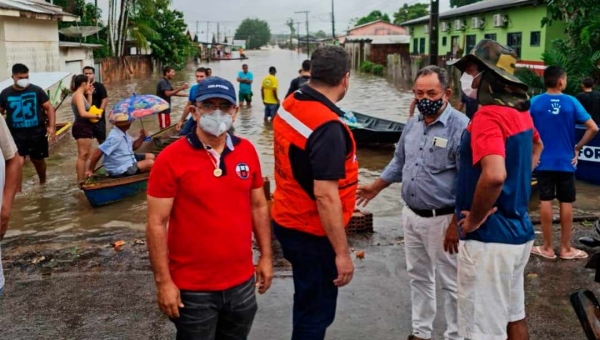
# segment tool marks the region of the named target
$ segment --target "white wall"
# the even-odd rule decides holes
[[[23,18],[0,17],[0,30],[4,34],[0,34],[0,74],[0,79],[4,79],[10,76],[10,70],[13,64],[18,63],[22,63],[29,67],[31,72],[51,72],[60,70],[60,64],[58,43],[59,37],[57,21],[40,20]]]

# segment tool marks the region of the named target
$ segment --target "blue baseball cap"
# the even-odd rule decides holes
[[[218,77],[211,77],[203,80],[197,87],[195,94],[195,101],[200,102],[212,98],[221,98],[227,100],[233,104],[233,105],[237,105],[235,89],[232,83],[222,78]]]

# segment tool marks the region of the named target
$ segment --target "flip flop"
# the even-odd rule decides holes
[[[560,256],[560,259],[565,260],[571,260],[582,259],[586,259],[588,258],[588,254],[581,250],[577,249],[576,250],[575,255],[567,257]]]
[[[540,246],[536,246],[532,248],[531,253],[531,254],[542,257],[547,259],[554,260],[557,258],[556,254],[554,254],[551,256],[546,255],[541,252]]]

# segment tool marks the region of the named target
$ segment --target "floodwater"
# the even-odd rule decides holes
[[[39,186],[30,163],[25,168],[26,177],[22,192],[17,197],[13,210],[10,228],[6,236],[11,237],[23,234],[34,234],[39,235],[59,233],[67,237],[88,232],[93,232],[113,227],[126,227],[140,230],[144,228],[146,217],[145,195],[141,193],[122,202],[99,208],[92,208],[76,183],[75,167],[76,155],[76,142],[71,136],[67,136],[52,148],[48,164],[48,183],[44,186]],[[234,82],[243,63],[247,63],[255,78],[253,86],[255,104],[250,109],[242,108],[235,123],[236,134],[249,139],[256,145],[261,158],[264,175],[273,178],[272,124],[263,122],[263,106],[260,100],[260,84],[263,77],[267,75],[269,66],[275,66],[280,84],[280,97],[284,96],[291,80],[297,76],[300,66],[306,55],[284,50],[248,51],[249,59],[244,61],[223,61],[197,65],[193,63],[177,74],[173,82],[176,87],[185,82],[193,84],[195,67],[210,66],[215,76],[219,76]],[[342,108],[400,122],[407,121],[408,109],[412,96],[410,92],[396,87],[380,77],[353,72],[347,96],[339,104]],[[374,181],[392,157],[393,147],[359,149],[360,179],[363,183]],[[119,100],[133,93],[144,94],[154,94],[156,84],[161,77],[158,71],[151,77],[141,77],[130,80],[105,84],[109,93],[109,108]],[[378,217],[390,217],[399,216],[402,205],[398,185],[394,185],[389,189],[384,191],[369,205],[368,210]],[[579,183],[577,207],[598,212],[600,208],[596,202],[596,187]],[[67,99],[58,112],[57,121],[72,121],[73,116]],[[173,110],[172,121],[177,122],[187,98],[173,98]],[[143,120],[143,127],[151,133],[158,130],[157,117],[149,117]],[[142,126],[142,122],[135,122],[129,132],[135,137]],[[532,199],[531,209],[536,210],[538,203]]]
[[[146,216],[145,194],[140,194],[125,201],[99,208],[92,208],[76,183],[75,164],[77,151],[75,140],[68,135],[52,148],[48,164],[48,180],[46,186],[39,186],[30,163],[25,169],[26,177],[22,193],[17,196],[12,215],[10,228],[7,237],[23,234],[42,234],[58,232],[66,236],[113,227],[130,227],[136,229],[144,228]],[[193,85],[195,68],[199,66],[210,66],[214,74],[234,82],[243,63],[247,63],[255,78],[253,86],[254,104],[250,109],[242,108],[235,123],[236,134],[249,139],[256,145],[261,158],[264,175],[273,179],[272,124],[263,122],[263,106],[260,100],[260,84],[263,77],[267,75],[269,66],[275,66],[280,84],[280,97],[284,96],[292,79],[297,77],[300,66],[306,55],[284,50],[248,51],[249,60],[242,61],[226,61],[188,65],[186,69],[178,72],[173,82],[175,87],[185,82]],[[344,100],[338,104],[343,108],[397,121],[407,121],[408,109],[412,96],[407,92],[400,92],[383,78],[357,73],[352,73],[350,88]],[[134,92],[140,94],[154,94],[160,75],[157,71],[151,78],[145,77],[119,82],[105,83],[109,94],[109,108],[119,100]],[[359,150],[358,156],[361,167],[361,181],[373,181],[392,156],[393,148]],[[389,190],[382,194],[381,205],[373,205],[373,212],[398,211],[400,204],[397,191]],[[72,121],[73,117],[68,99],[59,108],[57,121]],[[173,98],[172,122],[177,122],[187,98]],[[158,130],[157,117],[149,117],[143,120],[143,127],[151,133]],[[135,137],[142,125],[136,121],[129,132]]]

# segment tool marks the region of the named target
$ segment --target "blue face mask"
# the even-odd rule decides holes
[[[200,117],[199,124],[200,128],[205,132],[211,135],[218,137],[229,131],[233,123],[233,119],[232,115],[224,112],[220,110],[216,110],[209,114],[205,114]]]

